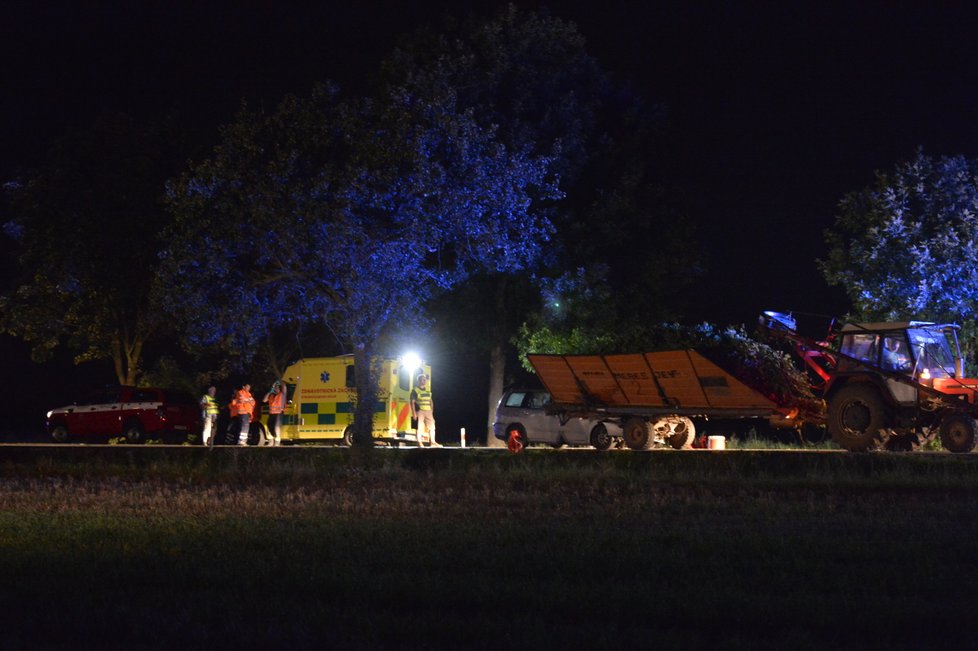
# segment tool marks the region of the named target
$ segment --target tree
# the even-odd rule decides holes
[[[877,172],[874,185],[846,195],[840,203],[834,225],[825,235],[829,250],[827,258],[817,262],[828,283],[842,286],[853,303],[855,318],[865,320],[900,320],[915,319],[962,323],[968,348],[972,350],[978,304],[978,163],[960,156],[931,158],[919,150],[912,159],[899,163],[891,172]]]
[[[76,363],[105,359],[112,360],[118,383],[136,384],[142,370],[145,345],[157,335],[165,319],[151,295],[156,276],[158,236],[169,218],[163,207],[164,181],[182,165],[183,138],[168,122],[145,129],[123,114],[100,117],[91,129],[72,133],[53,145],[45,167],[7,185],[13,216],[5,225],[5,231],[18,245],[17,257],[21,274],[13,291],[0,298],[0,329],[32,344],[35,361],[47,360],[56,348],[63,345],[74,353]]]
[[[643,288],[632,293],[637,297],[657,298],[668,283],[659,281],[666,269],[669,281],[690,278],[696,259],[668,233],[676,230],[674,223],[663,229],[662,193],[647,158],[654,147],[661,115],[646,108],[624,88],[616,85],[586,49],[584,39],[574,24],[539,13],[523,11],[510,5],[489,21],[449,26],[442,35],[424,31],[404,42],[385,65],[388,79],[399,80],[420,96],[435,98],[452,93],[460,106],[471,110],[477,123],[495,126],[502,143],[552,157],[566,198],[548,206],[559,233],[547,259],[551,276],[599,260],[615,264],[608,277],[642,280]],[[460,328],[459,316],[465,320],[467,333],[476,334],[480,345],[489,351],[490,374],[488,404],[489,420],[503,389],[511,339],[521,324],[539,308],[540,296],[524,290],[538,281],[521,276],[497,275],[475,279],[481,299],[458,311],[448,300],[441,320]],[[655,230],[659,265],[649,264],[637,275],[621,268],[627,259],[651,256],[622,256],[621,245],[634,246],[634,230]],[[667,264],[684,248],[686,263],[677,272]],[[637,299],[630,301],[631,314],[641,321]],[[469,320],[479,324],[475,329],[468,327]],[[655,289],[645,281],[659,282]]]
[[[357,395],[354,441],[369,446],[377,383],[373,361],[380,338],[417,317],[420,304],[480,270],[511,271],[530,264],[551,232],[549,221],[534,211],[533,198],[556,196],[548,174],[549,159],[505,148],[467,114],[456,112],[452,96],[423,101],[400,88],[377,100],[342,100],[336,88],[318,87],[309,98],[287,97],[270,116],[243,108],[236,120],[225,128],[213,155],[169,186],[169,205],[176,218],[164,256],[164,276],[183,291],[166,305],[188,328],[188,337],[195,346],[228,346],[247,361],[266,332],[283,325],[322,322],[331,329],[341,346],[355,356]]]

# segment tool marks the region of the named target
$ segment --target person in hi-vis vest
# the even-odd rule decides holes
[[[431,447],[442,447],[435,440],[435,420],[433,416],[433,400],[431,391],[428,385],[428,375],[422,374],[417,377],[415,388],[412,392],[410,401],[412,412],[412,417],[417,420],[417,442],[419,447],[423,447],[423,432],[427,432]]]

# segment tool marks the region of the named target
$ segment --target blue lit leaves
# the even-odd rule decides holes
[[[890,173],[878,173],[875,185],[846,196],[840,204],[835,226],[825,234],[830,250],[828,258],[818,263],[829,282],[843,286],[849,294],[859,317],[875,319],[905,319],[909,317],[965,322],[972,320],[978,301],[978,165],[962,157],[929,158],[919,151],[912,160],[901,163]]]
[[[324,321],[348,350],[369,345],[390,327],[408,325],[428,299],[480,270],[515,271],[533,263],[553,229],[533,199],[558,197],[548,158],[508,151],[466,114],[457,112],[450,98],[442,102],[420,102],[404,91],[393,92],[389,102],[359,100],[339,101],[335,95],[317,90],[310,99],[288,98],[270,115],[242,110],[236,122],[222,129],[223,139],[211,156],[169,186],[168,201],[177,221],[163,255],[163,272],[174,292],[166,299],[174,315],[189,326],[189,339],[197,346],[219,345],[245,351],[254,349],[271,328],[290,322]]]

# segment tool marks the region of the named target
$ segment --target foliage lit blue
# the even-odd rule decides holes
[[[288,323],[325,322],[348,350],[372,345],[382,333],[410,322],[429,298],[481,270],[514,271],[532,264],[553,229],[539,208],[539,200],[557,197],[556,185],[548,170],[550,159],[502,147],[467,115],[456,111],[450,99],[439,105],[417,102],[407,92],[394,93],[388,102],[338,101],[332,89],[319,89],[308,99],[289,98],[270,116],[243,111],[227,129],[213,156],[169,188],[169,202],[179,221],[163,254],[165,274],[173,291],[166,300],[174,315],[189,325],[189,337],[194,345],[252,351],[272,328]]]
[[[858,314],[866,318],[903,319],[910,317],[964,322],[973,320],[978,301],[978,164],[961,157],[929,158],[919,151],[913,159],[899,165],[889,174],[880,173],[874,186],[848,196],[842,201],[835,227],[827,233],[831,255],[819,263],[828,280],[845,288]]]

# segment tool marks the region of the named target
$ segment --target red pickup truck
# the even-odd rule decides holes
[[[189,393],[156,388],[115,386],[97,392],[83,400],[70,405],[53,409],[47,413],[47,430],[54,442],[92,440],[121,437],[128,443],[141,443],[149,439],[186,439],[188,433],[199,431],[201,410],[197,401]]]

